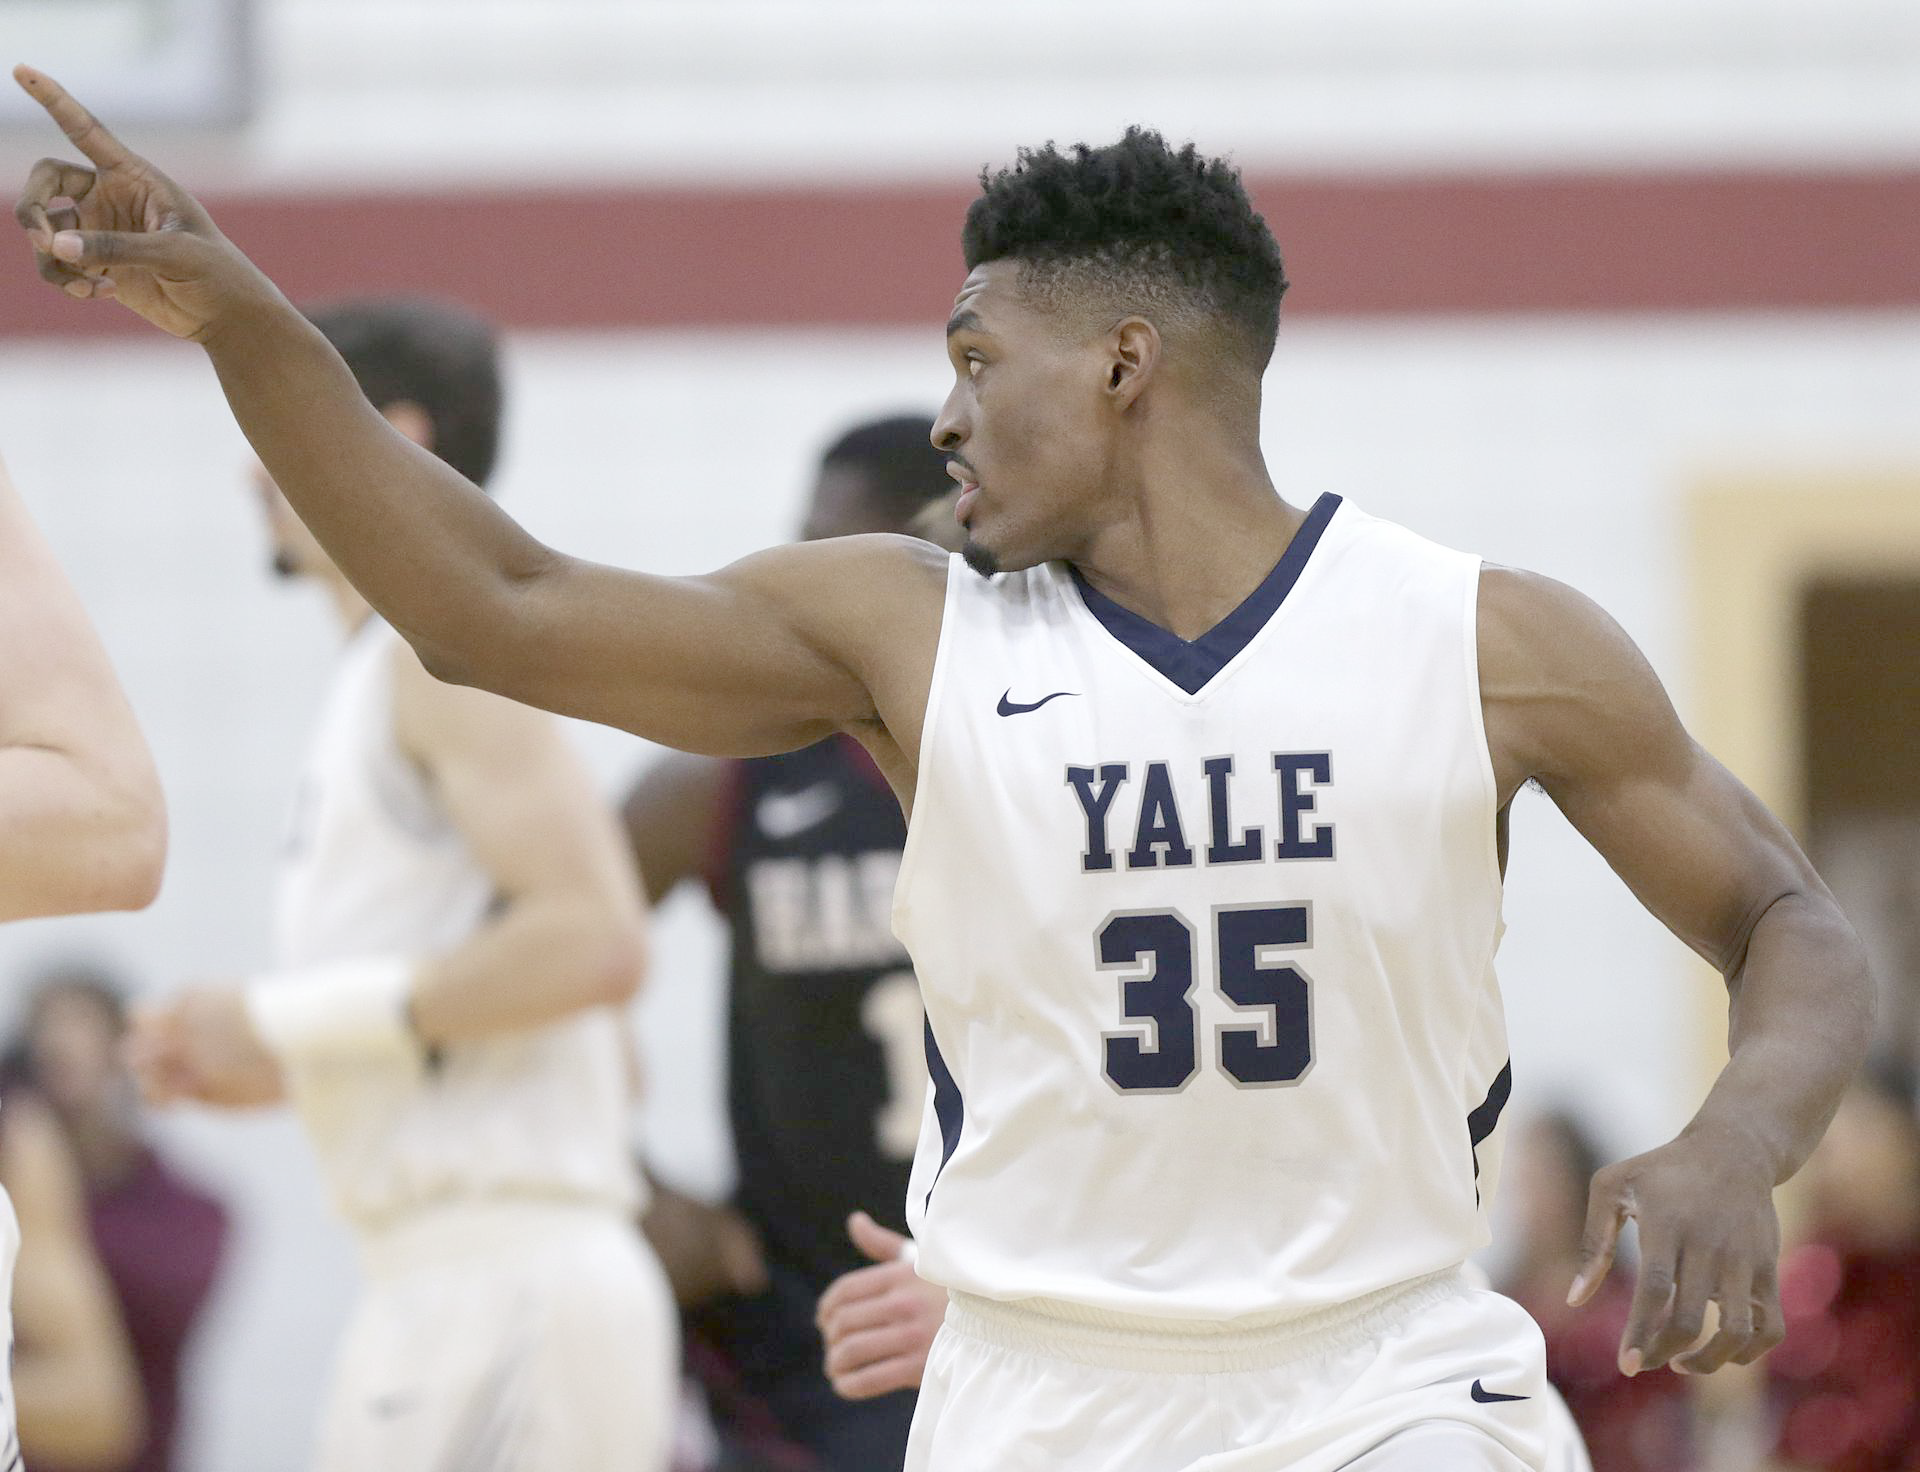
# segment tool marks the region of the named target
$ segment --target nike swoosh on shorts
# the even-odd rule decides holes
[[[1487,1404],[1528,1400],[1529,1396],[1488,1391],[1484,1387],[1482,1381],[1477,1377],[1470,1388],[1470,1397],[1475,1403]]]

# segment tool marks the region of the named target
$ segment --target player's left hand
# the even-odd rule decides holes
[[[947,1291],[917,1276],[906,1237],[880,1225],[862,1211],[849,1218],[849,1237],[876,1265],[845,1273],[822,1294],[815,1317],[826,1345],[826,1373],[835,1391],[845,1399],[860,1400],[919,1385],[934,1338],[945,1318]]]
[[[129,1061],[149,1100],[157,1104],[192,1101],[223,1107],[252,1107],[277,1102],[284,1096],[284,1080],[278,1061],[260,1039],[246,1004],[244,990],[234,985],[201,985],[187,988],[165,1003],[136,1010],[128,1046]]]
[[[1776,1277],[1781,1235],[1773,1200],[1774,1180],[1755,1144],[1736,1132],[1694,1129],[1660,1149],[1602,1168],[1592,1181],[1580,1269],[1568,1296],[1574,1306],[1588,1301],[1609,1272],[1621,1227],[1629,1216],[1638,1223],[1641,1264],[1635,1295],[1619,1351],[1619,1368],[1627,1376],[1668,1364],[1681,1373],[1709,1373],[1729,1362],[1751,1364],[1780,1342],[1785,1331]],[[1718,1324],[1712,1336],[1701,1343],[1709,1302],[1717,1308]]]

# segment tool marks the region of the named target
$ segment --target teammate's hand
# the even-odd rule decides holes
[[[1619,1232],[1628,1216],[1638,1223],[1641,1260],[1639,1280],[1618,1355],[1621,1372],[1630,1376],[1669,1363],[1681,1373],[1709,1373],[1727,1363],[1751,1364],[1780,1342],[1785,1332],[1776,1273],[1781,1240],[1771,1177],[1751,1143],[1732,1133],[1697,1131],[1653,1151],[1603,1168],[1593,1177],[1579,1272],[1569,1293],[1569,1303],[1579,1305],[1592,1297],[1610,1269]],[[1708,1303],[1718,1308],[1718,1328],[1700,1345]]]
[[[826,1373],[836,1392],[846,1399],[860,1400],[919,1385],[929,1352],[946,1313],[947,1291],[917,1277],[906,1237],[879,1225],[863,1211],[849,1218],[849,1237],[876,1265],[843,1274],[822,1294],[815,1317],[826,1345]]]
[[[223,1107],[251,1107],[278,1102],[284,1095],[284,1080],[278,1061],[264,1045],[255,1028],[242,990],[232,986],[197,986],[186,989],[166,1003],[135,1010],[128,1046],[128,1060],[150,1103],[166,1104],[187,1100]]]
[[[17,66],[13,74],[18,84],[43,106],[90,165],[45,158],[34,166],[14,211],[32,243],[40,276],[79,299],[113,298],[171,335],[203,342],[226,314],[249,304],[277,301],[277,290],[223,237],[199,203],[147,161],[127,149],[56,81],[29,67]]]

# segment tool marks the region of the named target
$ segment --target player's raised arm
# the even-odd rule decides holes
[[[1819,1139],[1864,1055],[1871,1013],[1871,987],[1863,949],[1833,898],[1784,826],[1756,797],[1687,735],[1651,668],[1619,627],[1588,600],[1549,579],[1489,568],[1480,587],[1481,676],[1489,739],[1503,803],[1529,778],[1535,778],[1649,909],[1725,976],[1731,999],[1730,1060],[1687,1129],[1667,1146],[1613,1166],[1595,1177],[1576,1302],[1591,1294],[1607,1271],[1620,1225],[1631,1215],[1639,1224],[1643,1270],[1620,1358],[1627,1373],[1667,1363],[1700,1372],[1757,1358],[1781,1338],[1782,1327],[1775,1271],[1780,1239],[1771,1191],[1798,1169]],[[1692,1354],[1709,1300],[1719,1307],[1719,1332]]]
[[[32,523],[0,464],[0,920],[95,910],[141,908],[158,889],[165,850],[165,814],[158,780],[148,749],[107,657],[74,591]]]
[[[48,111],[88,163],[47,160],[35,167],[15,213],[32,240],[41,275],[77,298],[111,297],[171,334],[199,342],[208,352],[237,419],[276,483],[354,585],[414,646],[434,674],[547,708],[623,727],[683,749],[744,754],[786,749],[876,717],[877,696],[862,652],[918,608],[937,625],[939,560],[905,539],[866,538],[765,553],[707,577],[671,579],[620,571],[560,555],[536,541],[449,467],[399,434],[367,402],[333,348],[223,235],[191,196],[117,140],[49,77],[22,66],[14,76]],[[557,256],[578,249],[557,238]],[[836,597],[814,596],[830,582]]]

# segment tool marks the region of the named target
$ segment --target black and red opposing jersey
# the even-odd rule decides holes
[[[708,878],[715,902],[730,924],[729,1107],[739,1167],[738,1204],[758,1228],[772,1258],[820,1285],[865,1261],[845,1236],[847,1213],[861,1208],[899,1229],[926,1088],[922,1009],[913,969],[891,926],[891,906],[906,830],[897,801],[870,757],[852,738],[841,735],[793,753],[735,763],[730,802]]]

